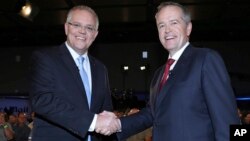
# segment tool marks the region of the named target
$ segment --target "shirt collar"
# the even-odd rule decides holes
[[[76,59],[80,56],[76,51],[72,49],[73,48],[69,46],[67,42],[65,42],[66,46],[74,60],[78,60]],[[85,54],[81,55],[83,57],[87,60],[88,60],[88,56],[86,52]]]
[[[183,47],[174,54],[171,58],[175,60],[176,63],[177,61],[180,57],[184,51],[190,43],[188,41]],[[170,56],[167,57],[170,58]]]

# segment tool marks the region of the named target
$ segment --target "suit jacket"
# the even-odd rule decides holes
[[[53,141],[57,140],[64,141],[70,141],[85,140],[88,134],[92,134],[92,141],[98,141],[102,138],[100,135],[93,133],[89,133],[88,130],[93,119],[95,113],[99,113],[105,110],[112,111],[112,105],[107,70],[103,64],[91,56],[89,55],[92,79],[92,91],[91,108],[89,109],[84,87],[77,67],[70,53],[64,43],[61,46],[34,52],[31,59],[31,76],[30,97],[33,110],[36,114],[36,117],[34,121],[33,136],[32,140],[37,141]]]
[[[222,59],[215,51],[203,48],[195,48],[189,45],[180,57],[173,70],[172,70],[167,82],[159,92],[158,90],[159,84],[164,71],[164,66],[160,67],[156,72],[151,82],[150,91],[151,96],[149,105],[138,113],[121,119],[122,128],[122,132],[117,135],[119,139],[127,138],[127,137],[151,126],[153,126],[153,141],[229,141],[229,124],[241,124],[237,112],[237,107],[235,97],[231,86],[229,77],[226,68]]]

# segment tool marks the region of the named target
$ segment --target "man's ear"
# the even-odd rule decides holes
[[[191,33],[192,29],[192,23],[190,21],[187,26],[187,36],[189,37]]]

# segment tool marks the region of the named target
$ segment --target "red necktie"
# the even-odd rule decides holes
[[[166,65],[164,73],[162,79],[160,83],[159,90],[161,90],[162,86],[166,83],[169,73],[170,67],[174,62],[175,60],[170,58],[169,60],[168,58]]]

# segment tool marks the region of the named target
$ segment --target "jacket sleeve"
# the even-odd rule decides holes
[[[230,79],[224,63],[222,59],[217,52],[210,50],[207,54],[205,59],[203,63],[202,74],[202,87],[203,91],[211,118],[215,135],[216,141],[228,141],[229,139],[229,128],[230,124],[240,124],[240,120],[237,113],[237,108],[235,96],[231,86]]]
[[[141,132],[146,129],[152,126],[153,122],[153,117],[151,113],[150,107],[147,107],[141,110],[137,113],[133,114],[132,115],[121,118],[122,131],[118,133],[117,132],[117,136],[118,140],[122,140],[127,138],[137,133]]]

